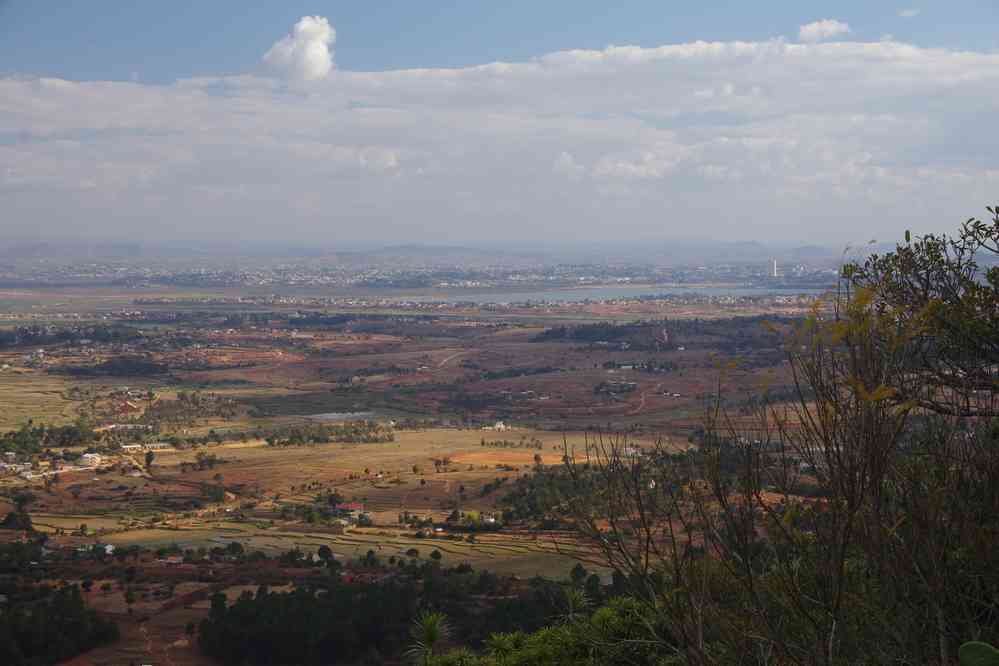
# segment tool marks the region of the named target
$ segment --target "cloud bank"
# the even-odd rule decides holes
[[[850,26],[846,23],[833,19],[824,19],[800,26],[799,31],[799,39],[803,42],[813,43],[825,40],[830,38],[848,34],[851,32]]]
[[[304,16],[297,22],[290,33],[275,43],[263,56],[263,62],[271,71],[291,80],[302,81],[312,81],[325,78],[332,70],[334,65],[331,48],[335,41],[336,34],[334,29],[326,18],[318,16]]]
[[[627,46],[553,52],[524,62],[500,62],[465,68],[356,72],[325,68],[323,58],[272,56],[294,64],[279,77],[244,76],[189,79],[167,85],[13,77],[0,80],[0,205],[5,236],[74,234],[95,237],[217,237],[331,243],[364,240],[387,242],[466,242],[503,239],[620,240],[678,236],[825,242],[898,239],[904,231],[952,230],[958,221],[994,202],[999,189],[999,137],[994,130],[999,98],[982,92],[999,88],[999,54],[923,48],[893,41],[804,43],[773,41],[690,42],[650,48]],[[330,44],[330,33],[295,30],[288,44]],[[308,87],[286,86],[285,77],[306,78],[314,75]]]

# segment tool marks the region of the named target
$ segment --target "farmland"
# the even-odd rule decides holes
[[[8,293],[8,320],[0,334],[0,439],[7,453],[0,482],[0,512],[18,516],[21,501],[35,533],[70,560],[54,567],[62,579],[90,582],[89,604],[122,626],[122,640],[92,653],[90,663],[154,660],[194,664],[207,663],[192,645],[188,628],[206,615],[211,593],[222,591],[232,600],[263,581],[287,589],[310,585],[327,570],[314,558],[325,551],[347,576],[395,576],[392,566],[407,567],[403,580],[433,572],[484,571],[527,595],[527,581],[565,579],[580,566],[592,574],[597,588],[612,581],[604,557],[550,506],[529,517],[513,510],[509,493],[518,482],[561,469],[566,454],[584,458],[602,433],[626,433],[632,450],[685,451],[696,444],[708,398],[720,391],[734,419],[748,418],[747,397],[766,389],[779,399],[790,381],[781,346],[790,310],[755,306],[730,319],[688,307],[671,309],[646,302],[496,309],[455,306],[414,310],[391,306],[333,309],[216,294],[162,292],[136,305],[116,291],[26,290]],[[122,580],[129,561],[136,580]]]

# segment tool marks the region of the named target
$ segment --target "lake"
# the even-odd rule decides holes
[[[411,294],[397,293],[384,297],[390,300],[426,303],[439,301],[448,302],[464,301],[485,304],[491,303],[500,304],[535,302],[559,302],[563,303],[589,300],[598,301],[663,296],[747,297],[762,297],[803,295],[820,295],[832,288],[781,287],[669,285],[600,285],[581,287],[518,291],[512,290],[472,290],[454,289],[422,290]]]

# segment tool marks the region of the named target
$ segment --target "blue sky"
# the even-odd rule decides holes
[[[552,51],[574,48],[600,49],[610,44],[652,46],[698,40],[762,40],[783,35],[793,39],[800,24],[832,16],[851,25],[856,39],[875,40],[888,33],[902,41],[958,49],[991,50],[999,49],[999,0],[914,0],[910,3],[856,0],[829,2],[786,0],[673,2],[649,0],[610,2],[603,0],[434,0],[430,2],[407,0],[335,2],[318,0],[257,3],[240,0],[193,0],[113,2],[109,0],[0,0],[0,73],[56,76],[76,80],[126,80],[137,74],[140,81],[161,82],[193,76],[240,73],[252,68],[275,37],[303,15],[324,15],[338,28],[337,65],[349,70],[375,70],[417,67],[458,67],[497,61],[519,61]],[[907,8],[919,13],[907,19],[899,14]]]
[[[681,237],[842,244],[901,238],[905,231],[946,232],[999,199],[999,137],[994,122],[999,115],[998,0],[883,2],[562,2],[277,2],[108,0],[50,2],[0,1],[0,242],[10,237],[248,240],[336,243],[465,243],[507,241],[653,241]]]

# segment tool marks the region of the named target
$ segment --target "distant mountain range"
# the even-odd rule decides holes
[[[657,240],[645,242],[588,243],[569,242],[561,245],[524,242],[504,244],[456,245],[407,244],[359,247],[304,246],[255,243],[214,243],[192,242],[152,243],[129,242],[27,241],[13,242],[0,247],[0,259],[5,262],[26,260],[81,261],[123,261],[158,259],[169,261],[195,261],[208,257],[237,259],[255,257],[277,260],[313,260],[351,265],[390,263],[402,267],[441,265],[457,266],[508,265],[515,267],[562,263],[607,265],[617,263],[675,266],[708,263],[759,263],[777,259],[780,264],[793,263],[823,264],[840,262],[845,249],[813,245],[767,244],[757,241],[717,241],[690,239]],[[894,247],[887,244],[883,247],[857,248],[861,255]]]

